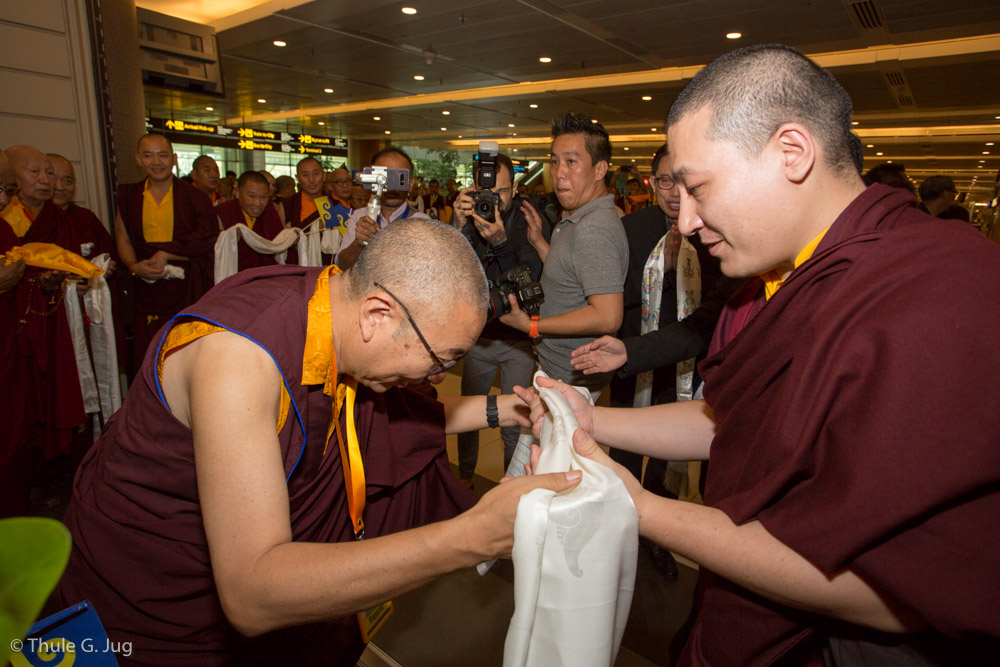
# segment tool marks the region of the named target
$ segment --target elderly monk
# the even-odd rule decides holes
[[[284,228],[278,212],[270,199],[270,191],[268,181],[260,172],[246,171],[239,177],[237,187],[237,198],[219,205],[215,208],[221,229],[226,230],[241,222],[266,240],[273,240]],[[248,246],[241,236],[238,242],[238,270],[273,265],[277,263],[274,255],[259,252]]]
[[[213,284],[214,241],[218,233],[218,225],[209,196],[172,175],[176,159],[170,143],[163,135],[150,132],[138,140],[136,161],[146,174],[144,181],[120,186],[116,222],[116,242],[120,259],[133,278],[129,287],[134,301],[134,339],[131,372],[136,370],[155,331],[175,314],[201,297]],[[167,263],[184,269],[184,279],[168,277]]]
[[[0,518],[23,515],[27,512],[29,496],[30,462],[25,421],[25,407],[27,378],[23,358],[18,349],[16,333],[19,319],[17,311],[16,298],[25,270],[24,261],[18,261],[5,266],[0,259],[0,402],[6,415],[0,434]],[[13,173],[5,153],[0,150],[0,208],[6,208],[16,187]],[[21,243],[18,236],[6,221],[0,217],[0,256]]]
[[[29,440],[40,454],[39,461],[50,462],[70,452],[75,429],[86,421],[72,341],[63,301],[62,283],[66,273],[28,267],[17,291],[16,301],[19,351],[25,357],[28,377],[26,415]],[[78,253],[80,244],[69,216],[51,201],[54,193],[54,169],[46,155],[32,146],[19,145],[8,148],[6,152],[15,175],[17,193],[0,214],[20,238],[18,245],[31,242],[50,243]],[[46,466],[45,476],[58,471]]]
[[[634,496],[642,535],[702,565],[695,619],[680,665],[844,664],[995,664],[1000,634],[1000,411],[1000,350],[994,338],[1000,327],[1000,249],[966,224],[936,219],[915,209],[911,193],[877,184],[864,188],[850,149],[852,103],[831,74],[791,48],[759,44],[727,54],[700,71],[676,99],[667,120],[670,170],[681,189],[678,229],[688,235],[696,233],[727,276],[748,278],[723,311],[709,354],[699,367],[706,399],[637,409],[591,408],[575,401],[581,425],[602,443],[669,460],[709,459],[703,506],[654,496],[604,454],[583,430],[574,434],[577,451],[615,467]]]
[[[132,641],[136,663],[157,665],[280,664],[355,665],[365,646],[357,612],[371,609],[438,576],[511,552],[514,512],[520,495],[534,488],[567,489],[579,479],[576,473],[523,478],[499,485],[468,511],[475,498],[449,473],[444,434],[486,426],[486,397],[435,397],[433,387],[474,343],[485,322],[486,280],[473,252],[459,232],[434,222],[408,221],[376,236],[347,274],[336,268],[268,267],[241,273],[223,283],[162,330],[124,404],[80,468],[66,520],[73,536],[73,551],[60,587],[64,603],[91,599],[113,642]],[[512,395],[500,404],[500,423],[519,423]]]
[[[218,191],[222,180],[220,174],[220,170],[216,161],[211,156],[205,155],[201,155],[193,161],[191,175],[192,183],[195,187],[207,195],[215,206],[220,200],[220,195]]]
[[[61,155],[51,153],[47,155],[53,167],[54,185],[52,203],[68,214],[72,222],[75,233],[81,249],[73,251],[88,259],[107,253],[113,257],[117,256],[114,241],[104,225],[91,210],[74,203],[76,188],[76,178],[75,171],[71,163]],[[109,273],[114,273],[114,261],[112,263]]]

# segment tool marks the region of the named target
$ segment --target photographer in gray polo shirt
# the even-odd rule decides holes
[[[605,179],[611,157],[611,146],[607,131],[588,116],[569,113],[552,123],[551,175],[556,195],[565,212],[552,234],[551,244],[545,243],[541,231],[541,220],[536,211],[523,208],[529,224],[529,239],[544,263],[541,281],[545,297],[539,316],[529,317],[512,298],[512,311],[500,319],[507,325],[530,334],[535,339],[540,366],[550,376],[573,385],[585,386],[594,393],[607,385],[611,374],[586,375],[574,369],[570,361],[571,351],[603,334],[615,335],[623,318],[623,292],[628,263],[628,243],[611,195],[606,194]]]

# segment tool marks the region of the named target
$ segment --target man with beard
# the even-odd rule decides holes
[[[493,219],[489,221],[475,214],[472,193],[476,188],[468,188],[462,191],[455,201],[455,214],[459,228],[469,241],[483,265],[488,278],[494,286],[502,274],[521,265],[527,265],[533,281],[538,281],[542,271],[542,262],[527,236],[528,228],[524,213],[515,204],[513,193],[513,165],[507,155],[499,154],[497,158],[496,183],[492,190],[500,199],[500,207],[496,209]],[[488,323],[465,359],[462,375],[462,395],[488,395],[498,368],[501,374],[502,394],[510,393],[515,385],[526,386],[530,384],[534,361],[530,340],[527,335],[496,320]],[[471,488],[479,451],[479,431],[458,434],[459,469],[460,479]],[[520,429],[516,425],[500,429],[504,447],[504,471],[508,467],[518,441]]]
[[[364,247],[379,230],[398,220],[415,219],[430,220],[428,216],[412,210],[407,203],[407,191],[386,190],[382,192],[380,217],[377,222],[369,217],[367,208],[356,210],[348,220],[339,252],[336,257],[335,264],[344,270],[352,266]],[[409,156],[399,147],[389,147],[378,152],[372,158],[372,166],[409,170],[412,178],[413,164]]]

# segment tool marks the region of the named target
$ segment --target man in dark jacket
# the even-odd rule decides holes
[[[464,189],[456,199],[454,209],[458,225],[480,259],[492,286],[496,286],[504,273],[521,265],[527,266],[533,280],[537,281],[541,274],[542,262],[537,252],[528,240],[527,222],[523,212],[515,204],[513,180],[513,166],[508,156],[500,154],[497,159],[496,184],[491,190],[500,197],[500,206],[496,208],[492,222],[473,213],[473,187]],[[462,380],[462,395],[488,395],[499,365],[503,393],[510,393],[514,385],[529,386],[534,360],[529,336],[496,320],[488,322],[476,344],[465,359]],[[478,456],[479,432],[459,433],[458,440],[460,478],[471,487]],[[504,471],[508,466],[518,440],[519,426],[509,426],[501,430],[504,447]],[[496,307],[500,315],[503,304],[498,302]]]

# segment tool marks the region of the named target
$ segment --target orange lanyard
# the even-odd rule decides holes
[[[345,487],[347,493],[348,507],[355,538],[361,540],[364,536],[364,528],[363,513],[366,501],[366,487],[364,470],[354,417],[357,381],[350,377],[344,383],[337,386],[330,428],[327,435],[328,443],[333,431],[336,433],[340,450]],[[341,407],[345,402],[347,439],[346,444],[340,425],[339,415]]]

